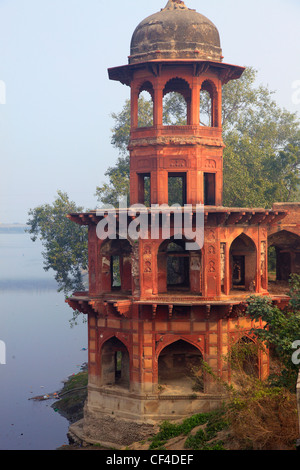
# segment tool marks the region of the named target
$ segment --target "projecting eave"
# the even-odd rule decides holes
[[[214,61],[209,61],[193,59],[161,60],[153,60],[146,62],[131,64],[110,68],[108,70],[109,79],[121,82],[123,84],[130,86],[134,72],[140,70],[144,70],[146,69],[152,73],[154,77],[160,75],[162,70],[171,66],[191,66],[193,69],[194,76],[199,76],[204,73],[211,72],[217,73],[223,85],[227,83],[231,80],[239,79],[245,70],[245,67]]]
[[[169,317],[171,320],[174,307],[202,307],[205,311],[206,318],[209,318],[212,310],[216,310],[220,313],[233,315],[233,307],[240,307],[238,312],[246,309],[249,293],[237,295],[222,296],[217,298],[206,298],[193,295],[187,295],[183,298],[182,293],[173,294],[172,297],[163,295],[146,299],[131,298],[133,296],[127,296],[123,298],[109,294],[104,294],[97,296],[88,294],[90,292],[75,292],[71,297],[66,300],[70,307],[84,314],[97,314],[103,316],[108,316],[108,306],[110,306],[115,314],[128,318],[132,317],[132,305],[148,306],[152,307],[152,318],[155,318],[158,307],[167,307],[169,312]],[[286,295],[274,295],[270,294],[266,291],[264,295],[269,297],[276,306],[283,308],[289,304],[290,297]]]
[[[214,226],[223,225],[256,225],[261,224],[265,225],[277,223],[286,217],[289,211],[281,210],[268,210],[261,208],[229,208],[217,206],[204,206],[204,219],[205,225],[210,225]],[[109,214],[114,217],[116,217],[117,223],[120,219],[120,217],[126,218],[128,223],[139,215],[139,211],[135,211],[130,208],[115,209],[102,210],[101,213],[95,210],[84,213],[73,213],[66,215],[70,220],[82,226],[97,225],[97,223]],[[143,211],[147,213],[150,216],[152,208],[144,208]],[[193,214],[196,214],[197,209],[195,205],[192,208]],[[169,215],[173,216],[172,211]],[[182,212],[185,210],[182,207]]]

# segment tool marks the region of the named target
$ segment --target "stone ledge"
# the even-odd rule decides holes
[[[154,434],[157,430],[154,425],[141,423],[124,419],[117,419],[108,415],[103,415],[95,418],[87,413],[85,418],[70,426],[68,434],[69,441],[75,443],[83,445],[91,444],[98,445],[108,448],[120,449],[135,442],[148,438]]]

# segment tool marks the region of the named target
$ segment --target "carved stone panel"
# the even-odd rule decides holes
[[[263,275],[265,271],[266,263],[266,241],[262,241],[261,244],[261,275]]]
[[[226,245],[225,243],[221,243],[220,246],[220,271],[221,283],[223,283],[225,278],[225,249]]]
[[[182,168],[186,168],[186,161],[183,159],[170,159],[170,168],[177,168],[175,169]]]
[[[216,169],[216,161],[212,159],[207,159],[205,162],[205,168],[208,169]]]
[[[147,244],[145,246],[143,250],[143,259],[144,273],[151,273],[152,271],[152,250],[151,245]]]

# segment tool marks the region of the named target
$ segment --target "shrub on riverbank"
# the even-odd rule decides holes
[[[87,370],[86,365],[84,365],[79,373],[73,375],[68,378],[59,394],[59,400],[55,402],[52,406],[54,410],[58,412],[67,419],[71,423],[75,422],[83,418],[83,409],[87,396],[88,373]]]

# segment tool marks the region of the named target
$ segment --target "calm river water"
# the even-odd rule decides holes
[[[42,247],[40,243],[31,241],[29,235],[24,233],[0,233],[0,341],[6,345],[5,362],[0,356],[0,450],[51,450],[68,443],[67,436],[69,422],[54,411],[51,405],[53,401],[35,401],[29,399],[35,396],[54,392],[62,388],[62,381],[72,374],[79,372],[81,365],[87,361],[87,327],[81,320],[77,326],[71,327],[69,321],[72,316],[72,310],[64,301],[64,295],[57,292],[52,273],[43,271]]]

